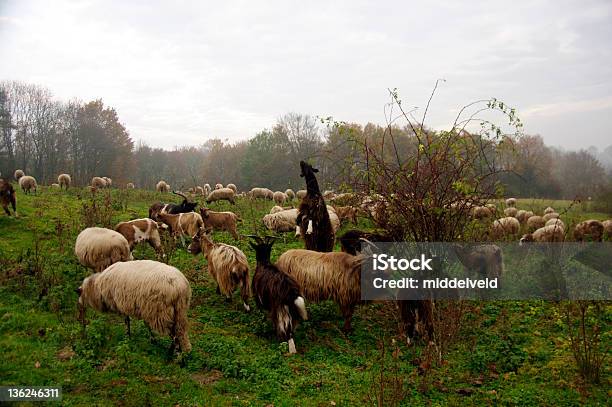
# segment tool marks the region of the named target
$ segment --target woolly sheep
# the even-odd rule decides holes
[[[86,278],[77,290],[79,297],[79,318],[84,324],[86,306],[102,312],[112,312],[125,316],[128,331],[130,335],[130,317],[142,319],[151,330],[161,335],[169,335],[173,341],[168,353],[173,354],[177,344],[182,352],[188,352],[192,349],[188,335],[188,319],[187,315],[191,298],[191,290],[189,282],[181,272],[174,267],[159,262],[148,260],[139,260],[112,264],[101,273],[92,275]]]
[[[107,185],[107,184],[106,180],[101,177],[96,177],[98,176],[94,177],[93,177],[91,181],[90,186],[95,189],[105,188]]]
[[[544,217],[535,215],[530,217],[529,217],[526,223],[527,225],[527,229],[531,232],[532,232],[540,228],[545,226],[546,222],[543,218]]]
[[[273,193],[273,199],[278,205],[282,205],[288,198],[286,194],[280,191],[277,191]]]
[[[298,190],[296,193],[296,197],[300,200],[302,199],[306,196],[307,192],[306,190]]]
[[[34,177],[26,175],[25,175],[21,177],[20,176],[18,183],[22,190],[23,191],[27,194],[29,194],[32,190],[36,193],[37,187],[37,183]]]
[[[516,217],[518,213],[518,210],[515,208],[513,207],[509,207],[504,210],[504,215],[507,217]]]
[[[289,200],[291,200],[295,199],[295,192],[291,189],[286,189],[285,193]]]
[[[56,183],[52,183],[51,186],[53,188],[60,188],[60,184]]]
[[[554,213],[556,212],[553,208],[549,206],[550,207],[548,207],[544,210],[544,214]]]
[[[554,225],[561,227],[564,229],[566,228],[564,223],[561,219],[555,218],[551,219],[550,218],[547,222],[546,220],[545,226]]]
[[[273,214],[285,210],[283,207],[276,205],[272,207],[269,213],[269,214]]]
[[[223,188],[219,189],[216,189],[211,192],[206,199],[206,203],[217,202],[215,201],[225,200],[229,201],[231,204],[235,204],[235,194],[233,190],[229,188]]]
[[[602,223],[604,227],[604,232],[607,236],[608,238],[612,238],[612,220],[606,220],[602,222]]]
[[[268,214],[263,217],[263,222],[267,229],[277,232],[290,232],[296,230],[298,211],[297,209],[289,209],[287,210],[283,210],[274,213]]]
[[[232,235],[234,239],[239,240],[239,236],[237,230],[237,223],[243,220],[236,214],[232,212],[218,212],[212,211],[208,208],[201,208],[200,212],[203,222],[203,227],[206,229],[212,229],[216,231],[227,231]]]
[[[237,192],[237,188],[235,184],[231,183],[230,183],[226,185],[226,188],[232,189],[236,195]]]
[[[58,176],[58,183],[60,187],[61,188],[65,187],[67,189],[70,187],[71,183],[71,178],[69,174],[67,174],[63,173]]]
[[[202,252],[207,260],[209,272],[217,284],[217,292],[225,295],[227,299],[231,299],[232,294],[237,285],[241,287],[241,296],[245,310],[250,312],[250,308],[247,302],[250,296],[250,287],[249,268],[247,259],[244,253],[237,247],[221,243],[213,243],[203,227],[193,236],[192,243],[188,246],[188,251],[194,255]]]
[[[92,269],[96,272],[100,272],[112,264],[117,262],[133,260],[128,241],[124,236],[114,230],[96,227],[93,227],[82,230],[77,237],[75,245],[75,254],[81,265]]]
[[[493,214],[496,213],[497,209],[496,205],[492,203],[489,203],[485,205]]]
[[[529,215],[528,211],[522,209],[517,211],[516,217],[519,221],[521,224],[525,224],[529,217]]]
[[[328,200],[332,200],[336,195],[334,191],[330,190],[327,190],[322,194],[324,199]]]
[[[126,184],[126,188],[129,189],[134,189],[135,187],[134,183],[130,182]]]
[[[519,242],[519,243],[530,242],[563,242],[565,233],[563,228],[559,226],[555,225],[549,225],[538,229],[532,233],[523,235]]]
[[[559,218],[560,215],[558,213],[554,212],[550,213],[548,213],[542,216],[545,221],[551,220],[549,219]]]
[[[505,200],[507,207],[514,207],[516,205],[517,201],[515,198],[509,198]]]
[[[249,191],[248,195],[253,199],[266,199],[267,195],[265,188],[255,187]]]
[[[470,209],[470,210],[472,217],[476,219],[485,219],[493,216],[493,214],[489,208],[485,206],[475,206]]]
[[[297,282],[304,297],[307,301],[316,302],[327,300],[332,300],[338,304],[345,320],[343,328],[345,332],[351,330],[351,321],[355,306],[361,302],[361,266],[366,257],[360,256],[355,256],[342,252],[318,252],[301,249],[291,249],[282,254],[275,265],[283,272],[293,277]]]
[[[102,177],[106,182],[106,187],[109,188],[112,186],[112,179],[108,177]]]
[[[205,192],[203,187],[199,186],[196,186],[195,191],[196,195],[200,196],[204,196]]]
[[[160,255],[163,251],[157,223],[151,219],[147,218],[142,218],[119,223],[115,226],[115,230],[124,236],[128,242],[130,250],[132,251],[137,243],[147,241]]]
[[[582,221],[575,226],[573,234],[576,241],[582,241],[586,240],[595,241],[602,241],[604,231],[604,227],[603,223],[597,220],[591,220]]]
[[[512,217],[506,217],[495,220],[491,227],[491,231],[494,238],[502,238],[508,235],[514,235],[518,233],[520,228],[520,223],[516,218]]]
[[[20,181],[18,180],[25,175],[24,171],[20,169],[16,169],[14,173],[14,177],[16,181]]]
[[[170,185],[167,184],[164,180],[160,180],[156,185],[156,191],[159,192],[164,192],[166,193],[170,191]]]
[[[204,190],[204,196],[208,196],[209,195],[211,191],[211,187],[210,184],[206,183],[203,188]]]
[[[218,183],[215,186],[215,190],[218,190],[224,188],[224,186],[222,184]]]

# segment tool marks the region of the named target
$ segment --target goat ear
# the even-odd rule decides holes
[[[318,169],[314,168],[312,168],[312,170],[314,173],[318,173],[320,171]]]
[[[75,292],[80,296],[82,292],[82,287],[79,287],[75,289]]]

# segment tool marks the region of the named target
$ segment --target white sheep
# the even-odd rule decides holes
[[[107,183],[105,179],[104,178],[95,176],[96,177],[93,177],[90,184],[91,188],[96,189],[104,188],[107,187]]]
[[[166,193],[170,191],[170,185],[165,182],[164,180],[160,180],[156,185],[156,191],[158,192],[162,192]]]
[[[561,219],[555,218],[551,219],[550,218],[547,222],[546,220],[545,226],[554,225],[558,226],[564,229],[566,228],[565,224],[564,223]]]
[[[296,229],[297,221],[298,209],[289,209],[287,210],[282,210],[274,213],[268,214],[263,217],[263,222],[266,227],[270,230],[277,232],[288,232],[292,231]]]
[[[65,187],[67,189],[70,187],[71,183],[71,178],[69,174],[67,174],[63,173],[58,176],[58,183],[60,187],[61,188]]]
[[[79,297],[79,318],[85,324],[85,311],[87,306],[102,312],[112,312],[125,316],[128,334],[130,334],[130,317],[142,319],[151,330],[161,335],[169,335],[173,341],[169,351],[172,355],[177,344],[182,352],[188,352],[192,349],[188,335],[188,320],[187,313],[190,305],[191,295],[191,290],[189,282],[181,272],[174,267],[159,262],[148,260],[138,260],[112,264],[101,273],[92,275],[86,278],[77,290]]]
[[[604,232],[607,236],[608,238],[612,238],[612,220],[606,220],[602,222],[602,223],[604,227]]]
[[[546,221],[548,221],[551,219],[558,218],[561,216],[557,213],[555,212],[550,212],[543,215],[543,219]]]
[[[203,188],[204,189],[204,193],[203,196],[208,196],[212,190],[210,184],[206,183]]]
[[[134,183],[130,182],[126,184],[126,188],[129,189],[134,189],[135,187]]]
[[[235,184],[231,183],[230,183],[226,185],[226,188],[232,189],[236,195],[237,192],[237,188]]]
[[[102,177],[106,182],[106,187],[109,188],[112,186],[112,179],[108,177]]]
[[[291,189],[286,189],[285,193],[287,196],[289,200],[291,200],[295,199],[295,192]]]
[[[475,206],[470,209],[470,212],[473,218],[481,220],[481,219],[485,219],[493,216],[493,214],[489,208],[485,206]]]
[[[519,242],[521,243],[528,242],[563,242],[565,237],[565,233],[563,228],[559,226],[555,225],[549,225],[538,229],[532,233],[523,235]]]
[[[231,204],[235,204],[235,193],[232,189],[228,188],[219,188],[221,189],[216,189],[211,192],[206,199],[206,203],[217,202],[215,201],[225,200],[229,201]]]
[[[280,191],[277,191],[273,193],[273,199],[278,205],[282,205],[284,202],[288,200],[288,198],[286,194]]]
[[[504,210],[504,215],[507,217],[512,217],[516,218],[518,211],[515,207],[509,207]]]
[[[18,180],[25,175],[24,171],[20,169],[16,169],[14,173],[14,177],[16,181],[20,181]]]
[[[215,186],[215,190],[218,190],[224,188],[224,186],[222,184],[218,183]]]
[[[515,206],[517,202],[516,198],[509,198],[505,200],[507,207],[513,207]]]
[[[33,190],[35,193],[37,190],[37,183],[34,177],[26,175],[25,175],[21,177],[20,176],[18,183],[22,190],[27,194],[31,192]]]
[[[548,207],[544,210],[544,214],[554,213],[556,212],[553,208],[549,206],[550,207]]]
[[[535,215],[528,218],[526,223],[529,231],[532,232],[546,225],[546,221],[544,220],[542,216]]]
[[[302,199],[306,196],[307,192],[306,190],[298,190],[296,193],[296,195],[297,199],[301,200]]]
[[[205,196],[205,192],[203,187],[199,186],[196,186],[195,190],[195,194],[199,196]]]
[[[491,230],[493,237],[498,239],[510,235],[514,235],[518,233],[520,228],[520,223],[516,218],[512,217],[506,217],[495,220],[491,227]]]
[[[100,272],[110,265],[117,262],[133,260],[128,241],[122,234],[110,229],[96,227],[93,227],[82,230],[77,237],[75,245],[75,254],[81,265],[92,269],[96,272]]]

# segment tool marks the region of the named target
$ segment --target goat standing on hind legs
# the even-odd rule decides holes
[[[300,161],[301,172],[300,176],[306,178],[307,194],[302,200],[299,207],[297,219],[297,228],[296,232],[300,234],[304,240],[306,249],[321,252],[332,252],[335,238],[326,204],[320,191],[315,174],[318,170],[304,161]]]

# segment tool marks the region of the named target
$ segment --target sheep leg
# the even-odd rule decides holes
[[[131,337],[130,321],[130,317],[128,316],[126,316],[125,319],[125,321],[127,329],[127,336],[130,337]]]

